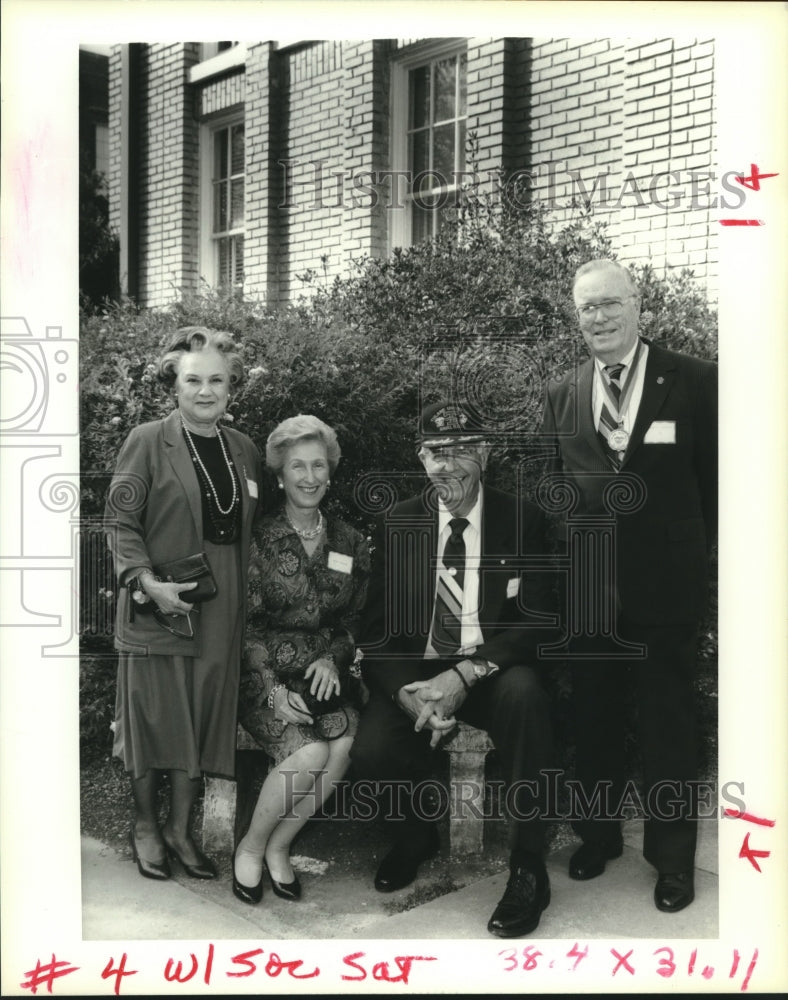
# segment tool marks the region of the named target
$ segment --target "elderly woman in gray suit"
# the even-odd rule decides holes
[[[154,879],[170,878],[169,860],[177,859],[190,877],[215,878],[216,868],[195,844],[190,831],[191,811],[204,774],[233,777],[241,642],[244,625],[248,556],[262,467],[259,451],[247,436],[219,423],[232,391],[244,373],[230,334],[191,326],[175,332],[159,362],[159,376],[173,391],[178,406],[168,417],[133,428],[120,451],[107,502],[106,528],[120,589],[114,641],[119,652],[114,748],[130,777],[135,811],[129,840],[140,875]],[[169,775],[169,811],[159,826],[158,789],[163,771]]]

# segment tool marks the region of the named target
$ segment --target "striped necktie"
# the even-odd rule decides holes
[[[621,459],[619,451],[611,448],[607,440],[610,432],[620,426],[605,401],[602,406],[598,435],[608,458],[615,468],[621,468]],[[618,405],[621,395],[621,386],[620,379],[625,365],[620,363],[603,367],[608,378],[611,392]]]
[[[441,564],[438,569],[434,617],[431,635],[431,642],[436,652],[442,655],[449,655],[457,652],[461,645],[461,621],[463,598],[463,588],[466,552],[463,533],[469,522],[466,518],[454,518],[450,521],[451,535],[446,541]]]

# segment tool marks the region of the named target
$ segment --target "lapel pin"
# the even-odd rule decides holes
[[[505,565],[506,564],[506,560],[505,559],[501,559],[500,562],[501,565]]]
[[[665,382],[664,377],[660,376],[657,379],[657,384],[661,385],[662,384]]]
[[[457,571],[456,567],[451,566],[448,570],[449,575],[453,577],[456,575]]]

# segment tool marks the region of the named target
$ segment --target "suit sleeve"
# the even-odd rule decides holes
[[[712,547],[717,538],[718,519],[718,370],[716,365],[709,365],[699,385],[696,408],[696,434],[695,467],[701,495],[701,501],[706,531],[708,548]]]
[[[150,437],[139,427],[131,431],[120,451],[106,501],[104,522],[107,541],[114,560],[115,570],[119,584],[123,586],[134,571],[151,567],[151,561],[145,542],[145,515],[153,477]]]
[[[391,592],[390,575],[396,572],[396,567],[390,566],[387,559],[386,542],[387,537],[384,521],[381,516],[376,522],[373,537],[373,549],[368,591],[363,616],[361,644],[363,648],[362,673],[365,683],[371,688],[378,689],[393,700],[402,686],[416,679],[418,671],[414,669],[414,660],[403,658],[392,645],[390,613],[390,596]]]
[[[541,643],[555,641],[558,635],[557,625],[538,620],[538,616],[554,616],[556,609],[554,572],[547,564],[541,568],[525,569],[520,576],[520,586],[517,610],[518,624],[495,633],[477,649],[475,654],[495,664],[502,670],[514,665],[537,666],[539,661],[538,648]],[[549,557],[552,547],[549,539],[545,515],[534,504],[526,503],[523,509],[523,526],[521,534],[522,551],[526,556]]]

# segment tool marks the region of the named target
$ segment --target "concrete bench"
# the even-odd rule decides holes
[[[449,825],[450,856],[458,856],[480,852],[483,844],[484,819],[485,759],[492,745],[486,732],[460,722],[454,733],[444,745],[449,755],[450,818]],[[234,848],[236,814],[238,803],[238,787],[235,780],[208,777],[205,781],[202,836],[204,850],[231,854]],[[239,725],[237,740],[237,751],[262,750],[249,734]]]

